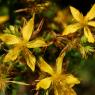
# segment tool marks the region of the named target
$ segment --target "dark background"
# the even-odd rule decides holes
[[[95,2],[95,0],[49,0],[57,4],[57,6],[58,6],[63,9],[63,8],[67,7],[71,5],[77,8],[78,9],[85,15],[87,12]],[[0,0],[0,10],[2,6],[5,6],[9,11],[10,19],[11,17],[10,23],[13,24],[14,23],[15,13],[14,15],[14,10],[26,7],[27,5],[26,6],[24,2],[28,0]],[[37,1],[39,3],[46,1],[47,0],[30,0],[33,1]]]
[[[68,6],[71,5],[77,8],[85,14],[91,7],[95,2],[95,0],[56,0],[56,1],[56,3],[63,8]],[[54,1],[55,1],[55,0],[52,0]]]

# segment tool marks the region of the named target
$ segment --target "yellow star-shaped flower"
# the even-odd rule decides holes
[[[80,29],[84,29],[84,34],[88,40],[88,42],[93,43],[94,43],[94,38],[89,27],[90,26],[95,27],[95,21],[92,20],[95,18],[95,3],[90,10],[86,15],[87,16],[83,16],[83,14],[81,13],[75,8],[71,6],[70,9],[73,17],[76,21],[76,23],[69,25],[65,28],[62,34],[63,35],[68,35],[68,34],[76,32]]]
[[[31,37],[32,33],[34,30],[34,19],[35,15],[33,15],[33,16],[22,29],[21,34],[21,36],[19,37],[16,36],[11,34],[0,34],[0,39],[4,42],[9,45],[13,45],[14,48],[10,49],[7,55],[5,56],[4,61],[5,62],[13,61],[16,60],[20,53],[21,51],[24,56],[28,66],[32,69],[33,72],[35,69],[36,58],[35,57],[32,53],[28,48],[30,48],[43,47],[47,45],[44,40],[44,39],[40,37],[40,38],[33,39],[32,41],[29,41]]]
[[[64,53],[62,54],[57,58],[56,63],[56,70],[53,70],[52,67],[45,62],[42,57],[40,57],[39,62],[39,66],[41,70],[49,74],[50,76],[43,79],[38,82],[36,86],[36,89],[39,90],[40,88],[47,89],[51,86],[50,85],[53,87],[55,95],[76,95],[75,91],[71,88],[76,84],[78,84],[81,82],[71,74],[67,74],[63,73],[62,75],[62,64],[63,58],[65,53]]]

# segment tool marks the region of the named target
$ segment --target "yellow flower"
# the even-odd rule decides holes
[[[63,9],[65,10],[58,10],[56,17],[55,16],[54,21],[60,24],[62,24],[63,27],[66,27],[68,22],[71,22],[71,16],[68,8]]]
[[[92,20],[95,18],[95,11],[94,13],[95,9],[95,3],[90,10],[86,15],[87,16],[83,16],[83,14],[81,13],[75,8],[71,6],[70,9],[73,17],[76,21],[76,23],[69,25],[65,28],[62,35],[67,35],[71,33],[77,32],[78,30],[83,28],[84,30],[84,34],[88,40],[88,42],[94,43],[94,38],[92,34],[90,28],[89,30],[89,26],[95,27],[95,21]]]
[[[32,53],[28,48],[31,48],[42,47],[46,46],[46,44],[43,38],[38,38],[34,39],[31,41],[29,41],[32,35],[32,33],[34,30],[34,19],[35,15],[33,13],[33,16],[22,29],[21,34],[22,34],[21,37],[18,37],[14,35],[10,34],[0,34],[0,39],[4,42],[9,45],[13,45],[15,47],[11,49],[10,49],[7,55],[5,56],[4,61],[5,62],[12,61],[16,60],[22,50],[22,54],[24,54],[25,58],[26,61],[28,66],[32,69],[33,72],[35,69],[36,58],[35,57]]]
[[[52,67],[45,62],[42,57],[40,57],[39,62],[39,66],[41,70],[49,74],[50,76],[43,79],[38,82],[36,86],[36,89],[39,90],[40,88],[47,89],[51,86],[50,85],[53,87],[55,95],[76,95],[75,91],[71,88],[76,84],[78,84],[81,82],[71,74],[62,74],[62,64],[63,58],[65,53],[64,53],[62,54],[57,58],[56,63],[56,70],[53,70]]]

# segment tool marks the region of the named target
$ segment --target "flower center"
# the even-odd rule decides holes
[[[82,27],[86,26],[88,22],[85,18],[83,19],[82,19],[80,23]]]
[[[62,82],[64,79],[63,75],[59,74],[54,74],[52,78],[53,78],[53,80],[55,83],[60,85],[61,83],[62,85]]]
[[[22,40],[21,40],[18,45],[21,47],[26,47],[26,41]]]

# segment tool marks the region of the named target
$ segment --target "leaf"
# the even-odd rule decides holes
[[[64,95],[67,95],[65,94],[70,95],[77,95],[75,91],[71,88],[67,88]]]
[[[21,48],[19,47],[14,47],[13,49],[9,50],[9,51],[5,57],[4,60],[4,62],[7,62],[16,60],[16,59],[18,56],[21,50]]]
[[[71,74],[67,74],[65,78],[67,78],[65,80],[67,84],[71,86],[72,88],[75,84],[79,84],[80,82],[78,79]]]
[[[67,26],[66,27],[63,32],[62,35],[67,35],[75,32],[82,27],[81,26],[81,25],[77,23],[76,24],[72,24]]]
[[[89,21],[87,24],[90,26],[95,27],[95,21]]]
[[[57,59],[56,61],[57,73],[61,74],[62,72],[62,66],[63,58],[65,55],[65,53],[62,53]]]
[[[95,5],[94,3],[92,7],[85,17],[86,20],[91,20],[95,18]]]
[[[28,84],[23,82],[15,81],[6,81],[8,82],[17,84],[22,85],[30,85]]]
[[[29,42],[27,42],[26,46],[29,48],[34,48],[47,46],[47,44],[46,44],[44,39],[42,38],[38,38]]]
[[[94,38],[89,28],[88,27],[84,27],[84,34],[88,40],[88,42],[93,43],[94,43]]]
[[[54,73],[54,72],[50,65],[47,64],[41,56],[39,59],[39,66],[41,70],[50,74],[51,75],[55,74]]]
[[[72,89],[70,89],[69,93],[70,91],[69,95],[77,95],[75,91]]]
[[[79,23],[82,19],[83,21],[83,15],[75,8],[71,6],[70,9],[71,12],[75,20],[77,20]]]
[[[12,45],[12,44],[16,44],[20,42],[20,40],[17,36],[10,34],[0,34],[0,39],[7,44]]]
[[[32,52],[27,49],[24,49],[23,51],[25,54],[25,59],[27,63],[27,64],[30,68],[33,72],[35,69],[36,60],[35,56],[31,53]]]
[[[37,83],[36,88],[36,90],[39,90],[40,88],[47,89],[50,87],[51,83],[52,82],[51,77],[48,77],[41,80],[41,81]]]
[[[33,14],[33,16],[27,23],[23,28],[22,31],[23,38],[25,41],[29,41],[30,38],[34,29],[34,22],[35,14]]]
[[[7,16],[0,16],[0,24],[1,24],[8,20],[10,18]]]

